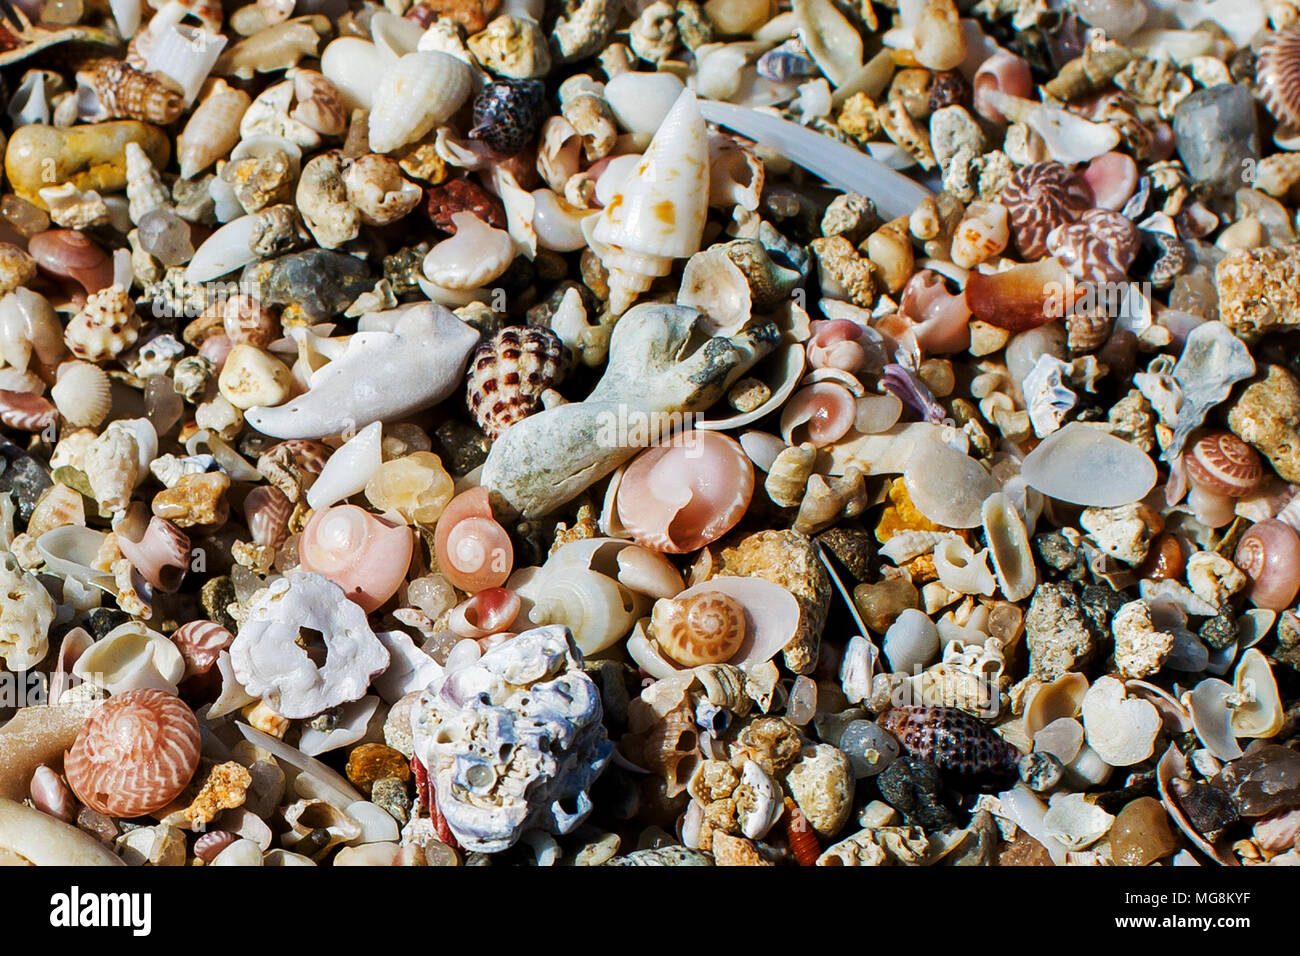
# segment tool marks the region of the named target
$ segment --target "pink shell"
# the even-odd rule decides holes
[[[204,340],[198,351],[199,356],[212,362],[220,371],[235,345],[226,334],[213,335]]]
[[[182,792],[197,770],[200,750],[200,733],[197,719],[188,706],[175,695],[156,689],[138,689],[109,698],[90,715],[65,757],[64,766],[69,785],[80,801],[96,812],[114,817],[138,817],[166,806]]]
[[[1003,191],[1000,200],[1007,210],[1012,237],[1016,248],[1025,261],[1039,260],[1047,254],[1047,237],[1052,230],[1061,225],[1073,221],[1093,207],[1093,199],[1086,183],[1060,162],[1049,161],[1029,165],[1017,170]]]
[[[969,324],[971,314],[963,293],[950,293],[945,284],[943,276],[931,270],[921,270],[912,277],[904,288],[898,311],[913,323],[912,331],[919,346],[925,354],[943,354],[965,350],[970,345]]]
[[[439,570],[456,588],[473,594],[488,588],[500,587],[510,575],[514,563],[513,546],[507,532],[493,517],[487,488],[475,487],[456,495],[447,505],[436,525],[434,548]]]
[[[190,559],[190,539],[168,520],[153,516],[140,540],[133,540],[123,533],[118,535],[118,546],[133,567],[152,587],[167,592],[174,592],[178,590],[188,568]]]
[[[37,432],[54,423],[58,418],[57,409],[49,400],[35,393],[15,391],[0,388],[0,423],[20,431]]]
[[[77,811],[77,803],[70,790],[61,777],[49,767],[42,765],[37,768],[32,777],[29,789],[33,805],[39,810],[66,822],[71,822],[75,819]]]
[[[491,587],[480,591],[454,609],[449,625],[451,631],[464,638],[479,639],[506,631],[514,622],[523,604],[516,591],[499,587]]]
[[[1095,158],[1082,173],[1082,177],[1091,189],[1096,207],[1114,211],[1120,210],[1135,191],[1138,179],[1137,165],[1133,158],[1126,154],[1112,151]]]
[[[1260,47],[1256,64],[1256,76],[1260,96],[1269,111],[1285,125],[1300,126],[1300,70],[1296,67],[1300,59],[1300,29],[1288,28],[1271,34],[1267,42]]]
[[[216,662],[221,652],[230,646],[234,639],[234,635],[218,623],[207,620],[189,621],[174,632],[170,638],[180,652],[185,663],[187,677],[207,673]]]
[[[976,72],[972,82],[974,110],[981,116],[996,123],[1006,122],[1006,117],[989,103],[989,92],[994,90],[1007,94],[1024,98],[1030,97],[1034,87],[1028,62],[1022,58],[1004,50],[1000,50],[984,61]]]
[[[807,354],[809,365],[814,369],[835,368],[852,373],[857,372],[865,362],[865,352],[859,341],[865,329],[857,323],[848,319],[814,320],[809,324],[812,334],[807,344]]]
[[[341,504],[316,512],[303,530],[298,543],[299,564],[303,570],[319,573],[340,586],[348,596],[368,613],[374,611],[396,592],[405,578],[413,553],[413,537],[409,528],[392,524],[353,505]]]
[[[288,533],[288,522],[294,507],[282,491],[272,485],[257,486],[246,496],[244,504],[245,517],[254,543],[260,546],[278,549],[283,545]]]
[[[76,280],[90,295],[112,285],[114,271],[111,257],[91,239],[78,231],[63,229],[51,229],[30,238],[28,250],[39,266],[55,276]]]
[[[674,435],[669,442],[643,451],[627,467],[614,498],[619,520],[638,543],[650,549],[670,553],[684,553],[700,549],[725,534],[744,516],[754,491],[754,468],[738,442],[717,432],[691,431]]]
[[[226,830],[214,830],[205,833],[198,837],[194,844],[194,855],[206,863],[210,863],[221,851],[240,838],[236,833]]]
[[[1268,519],[1255,524],[1242,536],[1234,555],[1234,562],[1250,579],[1247,598],[1258,607],[1276,611],[1285,610],[1293,603],[1300,588],[1300,535],[1286,523],[1277,519]]]
[[[1192,485],[1210,493],[1236,498],[1249,494],[1259,485],[1264,475],[1264,468],[1258,452],[1251,446],[1229,431],[1212,431],[1202,435],[1186,449],[1183,458],[1188,478]]]
[[[787,403],[781,415],[781,433],[787,444],[796,445],[808,441],[819,447],[833,443],[845,435],[852,426],[856,418],[857,404],[853,394],[842,385],[829,381],[816,383],[795,393]]]

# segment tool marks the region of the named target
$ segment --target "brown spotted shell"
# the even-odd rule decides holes
[[[1117,212],[1101,209],[1090,209],[1077,220],[1057,226],[1047,237],[1047,250],[1078,278],[1095,283],[1123,281],[1140,248],[1140,237],[1136,226],[1131,220]]]
[[[88,119],[131,119],[166,126],[179,117],[184,105],[183,94],[159,74],[149,74],[136,69],[124,61],[104,58],[93,61],[77,74],[79,112]]]
[[[1229,431],[1212,431],[1201,436],[1185,451],[1184,462],[1189,478],[1196,486],[1210,492],[1231,497],[1242,497],[1255,489],[1263,478],[1264,470],[1258,451]]]
[[[1019,750],[978,719],[955,707],[906,706],[889,709],[878,721],[879,725],[898,739],[902,747],[910,756],[935,763],[942,770],[971,775],[987,772],[1010,773],[1015,771],[1021,755]]]
[[[197,719],[188,706],[175,695],[156,689],[138,689],[108,698],[86,721],[63,762],[68,783],[78,798],[91,809],[108,816],[129,818],[147,814],[168,804],[184,790],[197,769],[200,750],[200,734]]]
[[[1300,126],[1300,29],[1294,27],[1275,32],[1259,51],[1256,68],[1256,77],[1260,95],[1269,111],[1283,123],[1290,126]]]
[[[686,667],[725,662],[737,653],[746,635],[747,619],[744,606],[734,598],[719,591],[703,591],[682,599],[662,599],[655,604],[652,614],[651,632],[659,649],[675,662]]]
[[[1049,161],[1029,165],[1017,170],[1001,194],[1000,201],[1007,208],[1012,237],[1017,251],[1026,262],[1039,259],[1047,255],[1047,237],[1056,227],[1075,220],[1093,206],[1092,197],[1087,184],[1061,163]]]
[[[543,392],[562,381],[570,362],[569,350],[554,332],[544,327],[526,325],[505,327],[489,340],[479,345],[468,371],[468,408],[479,426],[493,441],[512,425],[538,410]]]

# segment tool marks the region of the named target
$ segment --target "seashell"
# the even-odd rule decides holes
[[[113,694],[144,688],[152,688],[174,693],[184,671],[184,663],[178,650],[162,635],[147,628],[137,621],[128,621],[108,633],[85,650],[77,659],[72,668],[73,675]]]
[[[1043,162],[1029,165],[1017,170],[1001,194],[1000,202],[1007,210],[1012,238],[1017,252],[1026,260],[1042,259],[1047,253],[1047,236],[1058,226],[1075,221],[1092,207],[1092,197],[1085,183],[1060,162]]]
[[[1015,602],[1031,596],[1038,582],[1036,565],[1029,547],[1028,534],[1023,518],[1006,493],[998,492],[987,497],[980,508],[984,533],[998,583],[1006,600]]]
[[[177,158],[183,179],[191,179],[231,151],[238,142],[240,121],[251,103],[248,93],[230,86],[224,79],[216,79],[204,99],[196,108],[177,139]]]
[[[704,120],[692,91],[683,90],[630,177],[626,179],[595,221],[590,234],[593,248],[610,274],[610,312],[620,316],[656,277],[667,273],[673,259],[691,256],[699,249],[707,210],[709,179],[708,138]]]
[[[1234,686],[1216,678],[1206,678],[1200,682],[1184,698],[1192,719],[1197,736],[1209,751],[1220,760],[1235,760],[1243,755],[1231,725],[1233,712],[1228,702],[1235,692]]]
[[[540,409],[542,393],[562,383],[571,362],[569,350],[556,333],[542,326],[506,326],[491,339],[479,345],[470,363],[467,400],[470,412],[481,429],[494,441],[511,425]]]
[[[512,80],[504,79],[487,83],[475,96],[472,109],[473,125],[468,134],[470,138],[480,140],[495,152],[504,156],[512,156],[527,147],[533,140],[545,115],[543,108],[545,97],[544,85],[539,79]]]
[[[934,566],[940,581],[945,587],[962,594],[982,594],[990,597],[998,584],[996,578],[988,566],[988,549],[983,549],[977,554],[958,536],[948,536],[937,544],[933,553]]]
[[[845,388],[832,382],[820,382],[796,392],[782,410],[781,433],[786,442],[793,445],[807,441],[818,447],[832,444],[846,435],[856,419],[857,405],[853,395]]]
[[[514,623],[522,607],[522,601],[519,595],[508,588],[486,588],[454,608],[448,627],[462,638],[479,639],[505,631]]]
[[[8,365],[20,370],[27,370],[33,351],[41,364],[53,367],[64,354],[63,329],[51,305],[43,296],[25,287],[20,287],[0,298],[0,354]]]
[[[46,399],[34,393],[0,389],[0,423],[20,431],[38,432],[53,424],[57,419],[57,408]]]
[[[299,566],[304,570],[319,573],[341,587],[347,596],[369,613],[375,610],[397,591],[404,579],[411,560],[413,538],[408,528],[393,525],[353,505],[341,504],[317,511],[304,528],[298,541]]]
[[[1112,677],[1102,677],[1096,681],[1084,696],[1081,705],[1081,712],[1088,745],[1111,767],[1130,766],[1151,756],[1161,728],[1161,718],[1156,708],[1149,701],[1126,697],[1126,690],[1122,682]]]
[[[1251,580],[1246,596],[1257,607],[1279,612],[1291,606],[1300,590],[1300,537],[1291,526],[1277,519],[1271,518],[1254,524],[1241,538],[1234,553],[1233,562]]]
[[[165,592],[174,592],[179,589],[182,579],[189,568],[191,556],[189,538],[168,521],[155,516],[151,518],[142,536],[135,540],[119,528],[117,538],[119,548],[135,570],[153,587]]]
[[[697,550],[729,531],[742,518],[752,496],[754,481],[753,468],[737,441],[715,432],[695,431],[674,435],[668,442],[644,451],[631,462],[623,476],[616,499],[619,520],[638,543],[655,550],[678,554]]]
[[[1043,818],[1045,832],[1071,851],[1081,850],[1093,844],[1109,831],[1115,818],[1081,793],[1052,795],[1049,807]]]
[[[1284,124],[1291,127],[1300,126],[1300,73],[1295,62],[1300,54],[1300,29],[1291,27],[1271,33],[1259,49],[1256,64],[1256,77],[1260,96],[1268,110]]]
[[[1016,97],[1026,98],[1032,95],[1034,85],[1030,73],[1029,63],[1023,58],[1000,49],[981,64],[972,79],[973,105],[976,112],[986,119],[996,123],[1005,123],[1007,119],[992,102],[988,92],[993,90]]]
[[[397,161],[382,155],[370,153],[358,158],[342,176],[347,192],[347,201],[360,212],[362,221],[371,226],[383,226],[400,220],[418,205],[422,196],[420,188],[405,178]]]
[[[184,105],[183,95],[168,79],[141,72],[124,61],[97,58],[76,74],[78,115],[83,119],[93,122],[112,119],[132,119],[166,126],[179,117]]]
[[[11,863],[45,866],[115,866],[126,865],[123,860],[91,834],[26,805],[7,798],[0,798],[0,849]]]
[[[797,507],[803,499],[806,488],[814,470],[817,457],[817,447],[809,441],[797,446],[787,446],[776,457],[769,469],[764,487],[772,501],[782,507]]]
[[[882,649],[893,673],[912,673],[932,662],[938,655],[940,648],[940,637],[937,629],[929,617],[919,610],[908,608],[901,611],[885,633]]]
[[[862,67],[863,48],[859,33],[829,0],[798,0],[793,8],[799,38],[816,64],[833,84],[838,87],[847,83]]]
[[[670,710],[646,732],[641,758],[649,770],[666,780],[665,795],[672,797],[684,792],[700,762],[699,743],[699,730],[695,723],[693,710],[685,704]]]
[[[966,349],[970,343],[969,324],[971,313],[964,294],[949,294],[943,275],[929,269],[921,269],[912,276],[903,290],[898,312],[911,323],[907,332],[915,341],[918,348],[925,354],[944,354]]]
[[[65,772],[70,786],[81,802],[97,812],[116,817],[137,817],[161,808],[180,795],[197,770],[200,747],[199,725],[192,711],[176,696],[157,689],[139,689],[111,697],[89,716],[64,760]]]
[[[843,518],[853,518],[865,511],[870,504],[865,485],[864,476],[856,466],[846,468],[845,475],[828,479],[816,474],[811,476],[792,527],[794,531],[809,535],[820,532]]]
[[[1022,755],[1019,750],[978,719],[956,708],[946,707],[908,706],[890,708],[878,720],[879,726],[897,737],[904,751],[914,757],[934,762],[941,770],[972,775],[983,773],[1014,773]]]
[[[927,435],[915,443],[903,469],[905,486],[912,501],[923,515],[943,527],[952,528],[975,527],[981,523],[980,508],[986,498],[1000,489],[998,483],[974,460],[935,437]]]
[[[615,578],[587,566],[575,565],[570,559],[582,550],[574,542],[559,549],[538,574],[525,571],[509,578],[509,586],[533,606],[526,613],[533,624],[558,624],[568,627],[580,649],[587,653],[596,653],[614,644],[625,637],[635,621],[649,610],[649,600],[632,591]]]
[[[701,324],[711,335],[731,335],[740,330],[751,316],[752,300],[749,282],[745,275],[720,246],[694,253],[686,263],[676,301],[680,305],[698,308],[705,314]]]
[[[217,661],[222,651],[226,650],[235,638],[228,630],[215,622],[206,620],[197,620],[185,623],[171,634],[170,639],[180,652],[185,664],[185,676],[189,677],[208,673]]]
[[[77,813],[77,804],[70,790],[58,774],[47,766],[38,766],[31,779],[30,790],[33,805],[42,812],[67,822],[75,821]]]
[[[187,282],[198,283],[210,281],[258,260],[251,248],[251,243],[257,220],[251,216],[242,216],[225,224],[210,235],[199,247],[186,267],[185,278]]]
[[[284,810],[284,816],[297,840],[294,845],[309,847],[318,852],[316,834],[321,834],[318,841],[324,845],[319,850],[327,850],[339,844],[357,840],[362,834],[362,826],[347,813],[324,800],[314,799],[302,799],[289,804]]]
[[[725,662],[735,655],[745,639],[747,625],[744,607],[735,599],[721,592],[705,590],[684,598],[662,599],[655,604],[648,633],[658,648],[674,662],[686,668]]]
[[[305,754],[312,756],[354,744],[364,738],[380,703],[379,696],[367,695],[356,701],[343,704],[332,713],[327,730],[309,724],[304,728],[299,740],[299,749]],[[396,830],[395,822],[389,818],[389,822],[394,822],[394,834]]]
[[[1217,430],[1205,434],[1184,451],[1183,461],[1188,477],[1192,484],[1214,494],[1235,498],[1240,498],[1253,492],[1263,478],[1264,470],[1258,451],[1230,432]]]
[[[1139,233],[1132,221],[1118,213],[1102,209],[1090,209],[1075,221],[1058,226],[1047,236],[1047,250],[1078,278],[1094,282],[1119,282],[1123,280],[1140,247]]]
[[[953,264],[968,269],[1002,252],[1010,237],[1007,209],[999,202],[977,202],[969,205],[952,238],[951,257]]]
[[[129,205],[128,210],[132,224],[139,225],[146,215],[158,209],[171,209],[171,198],[151,160],[138,143],[128,142],[125,147],[126,173],[127,180],[126,187]]]
[[[363,428],[330,456],[307,492],[307,504],[314,509],[323,509],[362,491],[381,465],[382,453],[382,424],[375,422]]]
[[[179,21],[185,12],[170,8],[168,15],[152,17],[148,26],[149,43],[143,69],[149,75],[167,81],[182,94],[182,105],[187,106],[195,100],[204,82],[216,65],[227,43],[226,37],[221,34],[218,27],[207,29],[180,25]],[[137,49],[142,45],[142,37],[136,40]]]
[[[467,65],[455,57],[441,52],[423,51],[405,54],[385,69],[375,88],[368,122],[370,148],[376,153],[386,153],[419,139],[458,110],[468,98],[471,91],[471,72]],[[322,62],[323,73],[337,84],[326,64]]]
[[[514,561],[513,547],[507,533],[492,515],[487,488],[478,487],[467,490],[452,498],[440,517],[435,530],[434,549],[440,572],[455,586],[472,594],[487,588],[502,586],[510,575]]]
[[[424,258],[423,275],[433,284],[444,289],[459,291],[482,288],[503,274],[515,257],[515,244],[507,232],[490,227],[472,212],[462,211],[453,214],[452,219],[456,227],[454,235],[437,244]]]
[[[28,245],[28,251],[41,268],[58,276],[71,279],[81,284],[88,294],[93,294],[113,284],[113,264],[107,253],[90,238],[77,230],[49,229],[31,238]]]
[[[343,589],[320,574],[297,571],[276,580],[255,595],[229,652],[234,675],[249,694],[260,696],[277,713],[289,719],[304,719],[363,696],[373,676],[383,671],[389,662],[389,653],[369,629],[361,606],[347,599]],[[299,641],[305,628],[321,634],[327,651],[324,667],[317,665]]]
[[[1138,170],[1133,158],[1124,153],[1110,152],[1095,158],[1081,174],[1092,193],[1096,207],[1119,212],[1135,192],[1138,182]]]

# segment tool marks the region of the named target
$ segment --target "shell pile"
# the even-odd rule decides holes
[[[163,865],[1211,865],[1300,863],[1300,379],[1292,340],[1300,325],[1300,32],[1293,3],[1138,0],[858,3],[799,0],[250,2],[13,0],[4,16],[0,297],[0,680],[14,682],[0,733],[0,857]]]

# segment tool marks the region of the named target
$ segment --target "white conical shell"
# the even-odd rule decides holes
[[[432,50],[407,54],[386,70],[376,87],[369,122],[370,147],[374,152],[385,153],[419,139],[458,110],[469,97],[472,87],[471,74],[467,65],[450,55]]]
[[[344,106],[349,110],[359,108],[370,109],[379,80],[395,61],[389,52],[364,39],[349,36],[335,39],[325,49],[321,58],[321,72],[341,92]]]
[[[243,216],[233,220],[211,234],[196,252],[186,269],[186,282],[197,283],[210,281],[255,261],[259,257],[249,248],[256,223],[256,216]]]
[[[672,259],[689,257],[699,250],[707,212],[709,177],[707,129],[693,91],[683,90],[632,173],[605,206],[590,234],[597,252],[610,272],[611,310],[620,314],[655,277],[668,273]]]

